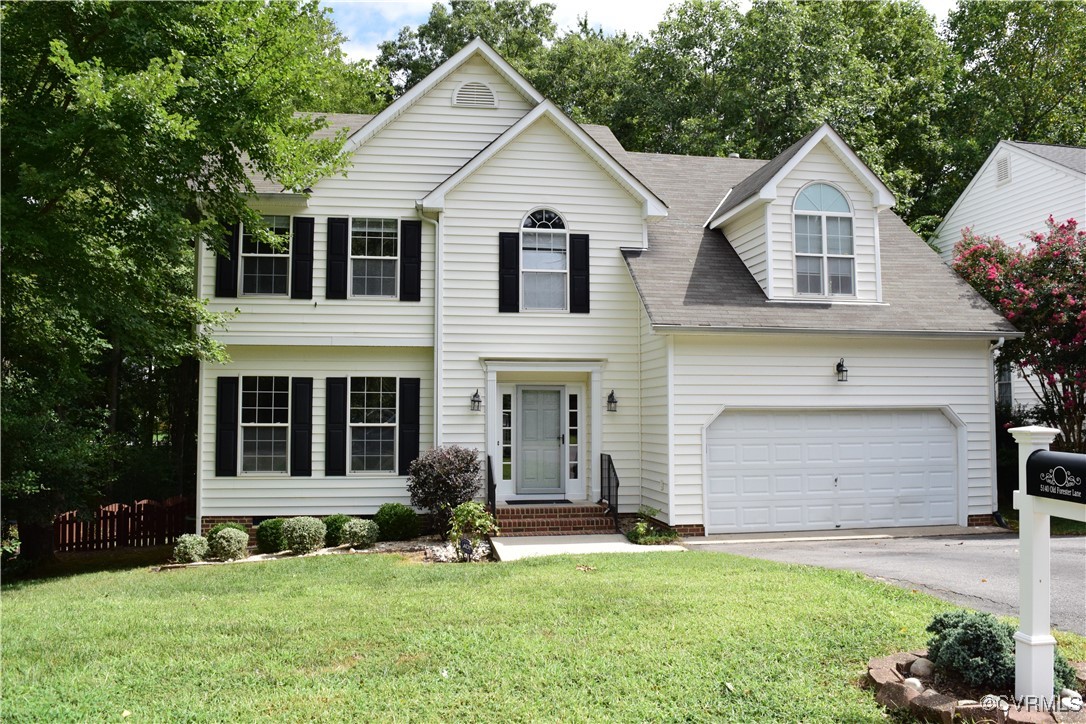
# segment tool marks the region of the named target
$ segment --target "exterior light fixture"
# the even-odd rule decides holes
[[[470,399],[470,407],[471,411],[479,411],[481,408],[481,397],[478,388],[473,394]]]
[[[614,391],[612,389],[607,398],[607,412],[616,412],[617,410],[618,401]]]
[[[848,369],[843,358],[841,358],[835,367],[837,376],[837,382],[848,382]]]

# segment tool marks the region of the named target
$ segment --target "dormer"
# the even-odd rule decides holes
[[[878,303],[882,301],[878,214],[896,203],[892,193],[828,124],[824,124],[729,190],[707,222],[707,228],[721,230],[771,301],[834,303]]]

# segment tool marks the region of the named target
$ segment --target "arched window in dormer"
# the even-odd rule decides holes
[[[836,188],[826,183],[815,183],[807,186],[797,195],[794,205],[796,291],[798,295],[814,295],[855,296],[855,263],[852,210],[845,196]]]
[[[529,213],[523,221],[521,232],[522,308],[526,310],[546,310],[563,311],[567,308],[568,270],[568,235],[563,218],[553,210],[544,208]]]

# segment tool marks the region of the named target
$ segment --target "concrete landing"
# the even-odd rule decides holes
[[[534,557],[569,554],[619,553],[640,553],[666,551],[684,551],[684,547],[677,545],[666,545],[646,546],[636,545],[628,541],[625,536],[618,534],[608,535],[592,534],[594,535],[493,537],[491,543],[499,560],[505,562]]]
[[[687,537],[683,539],[683,546],[698,546],[760,542],[769,543],[807,541],[864,540],[974,535],[1016,534],[1003,528],[991,526],[964,527],[953,525],[887,528],[864,528],[822,531],[732,534],[722,534],[700,537]]]

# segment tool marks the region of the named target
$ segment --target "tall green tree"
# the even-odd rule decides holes
[[[1,93],[3,138],[0,200],[3,215],[2,384],[3,454],[0,487],[5,516],[17,518],[26,556],[49,552],[49,525],[55,512],[92,503],[117,475],[117,461],[149,433],[180,434],[175,426],[157,420],[158,410],[126,416],[133,399],[124,385],[178,385],[169,373],[196,358],[216,358],[222,352],[207,334],[219,322],[192,293],[196,245],[222,246],[222,220],[260,221],[247,206],[252,170],[300,189],[339,164],[339,142],[309,137],[321,121],[293,114],[297,103],[319,103],[320,79],[340,71],[339,34],[316,2],[111,3],[106,1],[49,3],[9,2],[0,7],[3,32]]]
[[[556,26],[552,18],[555,6],[549,3],[534,4],[529,0],[451,0],[448,7],[439,1],[434,3],[427,21],[414,29],[408,26],[401,29],[396,39],[380,43],[377,64],[390,71],[397,94],[402,94],[476,37],[481,37],[515,68],[530,77],[542,58],[548,44],[555,39]]]

